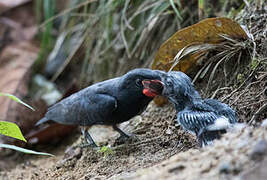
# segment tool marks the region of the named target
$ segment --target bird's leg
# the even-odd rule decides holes
[[[128,139],[130,136],[125,133],[115,125],[113,125],[113,129],[119,133],[121,137]]]
[[[220,139],[221,135],[220,133],[225,132],[225,130],[216,130],[210,131],[205,127],[203,128],[201,128],[197,134],[198,142],[200,143],[201,147],[207,146],[208,145],[212,145],[214,140],[216,139]]]
[[[205,128],[201,128],[198,132],[196,132],[197,137],[200,138],[201,138],[202,134],[205,132]]]
[[[196,133],[199,145],[201,146],[199,147],[204,147],[206,145],[205,138],[202,136],[204,136],[203,132],[204,134],[206,130],[205,128],[201,128],[198,132],[199,133]]]
[[[81,130],[82,133],[84,138],[85,144],[81,145],[84,147],[87,146],[94,147],[98,147],[95,143],[91,136],[88,132],[88,128],[86,127],[82,127]]]

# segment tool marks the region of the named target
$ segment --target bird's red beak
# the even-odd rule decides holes
[[[144,88],[143,90],[143,94],[149,97],[153,97],[152,98],[156,96],[161,94],[164,86],[163,82],[162,82],[159,80],[143,80],[142,83]]]

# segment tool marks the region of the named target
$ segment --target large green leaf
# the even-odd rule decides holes
[[[4,121],[0,121],[0,134],[1,134],[11,137],[27,142],[23,135],[22,134],[19,128],[15,123]]]
[[[11,149],[22,152],[28,154],[42,155],[53,156],[55,156],[49,153],[39,152],[31,150],[26,149],[12,145],[6,144],[0,144],[0,148],[6,148]]]
[[[0,96],[4,96],[8,97],[13,100],[19,103],[20,103],[34,111],[35,111],[34,108],[29,105],[25,103],[21,100],[15,96],[7,93],[0,93]]]

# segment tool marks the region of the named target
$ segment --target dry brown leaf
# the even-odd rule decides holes
[[[27,93],[27,87],[30,73],[30,69],[34,61],[37,57],[38,49],[32,44],[28,42],[22,42],[20,43],[11,45],[6,47],[2,52],[0,58],[0,77],[2,77],[0,80],[0,92],[12,94],[22,99]],[[1,96],[0,99],[0,118],[3,120],[7,120],[15,123],[18,119],[8,119],[8,117],[15,117],[15,115],[9,114],[7,117],[7,114],[11,107],[14,108],[17,106],[24,106],[17,103],[8,98]]]
[[[24,4],[31,1],[32,0],[3,0],[5,1],[0,1],[0,14],[9,10],[16,7]]]
[[[240,25],[234,21],[228,18],[208,18],[198,23],[188,27],[180,30],[168,39],[160,48],[156,55],[156,57],[152,65],[152,69],[158,69],[168,71],[171,67],[174,61],[174,59],[178,52],[184,48],[188,47],[194,44],[217,44],[226,40],[219,35],[224,34],[234,39],[248,39],[247,35]],[[194,70],[197,65],[198,59],[205,53],[202,51],[192,55],[188,55],[182,58],[182,59],[174,68],[174,70],[182,71],[187,73],[192,70]]]
[[[77,126],[73,125],[66,125],[54,123],[52,124],[46,125],[41,128],[41,129],[32,131],[24,137],[27,139],[27,140],[29,144],[50,144],[54,142],[57,142],[64,138],[76,129],[77,129]]]
[[[28,3],[24,5],[10,10],[2,15],[1,14],[0,21],[0,51],[2,51],[2,49],[10,44],[19,42],[24,41],[32,40],[36,34],[37,32],[37,26],[35,18],[35,14],[33,8],[32,9],[33,3]],[[14,2],[10,1],[11,4],[16,3],[19,1]],[[0,10],[1,8],[1,2],[3,1],[0,1]],[[4,3],[9,3],[9,1],[8,1]]]

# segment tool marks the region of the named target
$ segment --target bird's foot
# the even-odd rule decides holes
[[[83,136],[82,143],[78,146],[81,148],[88,148],[86,147],[94,148],[94,149],[98,147],[95,143],[91,136],[85,128],[83,128],[82,131]]]
[[[87,137],[89,136],[86,136],[82,138],[82,142],[78,145],[78,147],[83,148],[91,148],[95,149],[98,148],[98,147],[94,141],[90,138]]]

